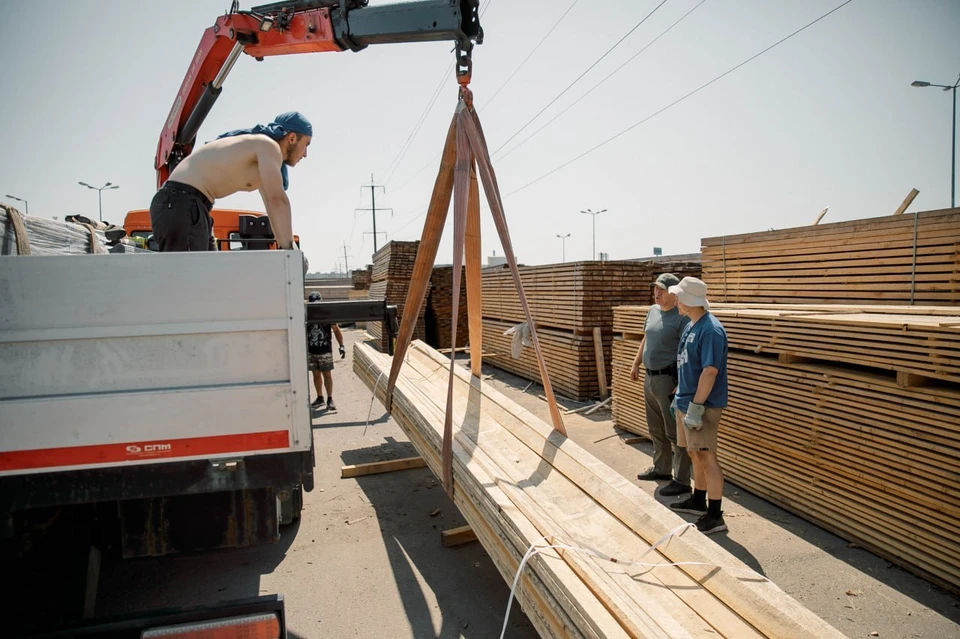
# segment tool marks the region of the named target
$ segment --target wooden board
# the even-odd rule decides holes
[[[960,209],[947,209],[732,236],[702,239],[703,280],[708,284],[712,299],[733,302],[799,302],[822,303],[860,301],[876,304],[924,304],[947,305],[960,303]]]
[[[422,458],[418,456],[410,457],[392,460],[366,463],[343,466],[341,469],[341,478],[349,478],[397,471],[424,467],[426,464]]]
[[[719,454],[726,476],[732,481],[952,591],[960,593],[960,538],[956,533],[960,518],[960,384],[935,379],[924,385],[903,386],[903,376],[888,371],[885,365],[868,367],[824,362],[810,358],[765,356],[737,347],[755,327],[722,318],[726,310],[717,309],[732,343],[728,363],[730,402],[721,426]],[[799,355],[817,354],[821,348],[834,354],[834,362],[845,359],[848,353],[877,348],[871,331],[900,326],[894,333],[909,340],[918,326],[937,335],[936,326],[953,323],[947,315],[897,314],[897,307],[889,307],[885,313],[822,315],[822,308],[804,308],[817,323],[834,316],[841,327],[851,320],[860,332],[824,331],[816,337],[820,348]],[[629,380],[629,369],[640,342],[644,308],[616,309],[617,326],[630,330],[613,343],[614,422],[621,429],[647,436],[641,381]],[[941,350],[942,335],[925,346],[916,343],[906,347],[917,359]]]
[[[691,529],[680,530],[683,520],[535,416],[463,371],[457,370],[454,385],[453,499],[508,583],[512,582],[519,560],[530,546],[545,538],[568,546],[535,555],[521,574],[520,602],[543,637],[839,637],[838,632],[709,539]],[[447,385],[447,360],[421,343],[413,343],[402,368],[394,394],[392,414],[435,474],[443,475],[439,465]],[[367,346],[356,345],[354,361],[357,374],[382,397],[384,390],[375,380],[390,367],[390,359]],[[670,539],[647,554],[652,544],[666,536]],[[641,557],[645,565],[630,563]]]

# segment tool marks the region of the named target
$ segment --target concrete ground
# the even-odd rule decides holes
[[[465,523],[430,471],[425,468],[340,480],[340,466],[416,455],[415,451],[378,402],[371,405],[371,393],[352,372],[350,345],[364,334],[347,330],[348,359],[334,371],[337,413],[316,412],[314,426],[317,462],[315,491],[307,494],[301,521],[284,529],[280,544],[265,548],[122,562],[109,562],[103,567],[97,614],[112,614],[144,608],[213,603],[257,594],[280,593],[285,597],[290,637],[447,638],[483,639],[499,636],[510,590],[478,542],[452,549],[441,546],[439,532]],[[714,536],[714,540],[850,637],[960,637],[960,600],[871,554],[728,483],[723,504],[730,532]],[[586,416],[572,415],[565,418],[570,437],[600,459],[631,480],[651,464],[651,444],[626,445],[613,427],[609,411]],[[522,392],[528,382],[492,367],[488,383],[546,419],[546,404],[537,398],[538,385]],[[537,636],[524,614],[514,605],[506,636],[515,639]],[[639,485],[653,495],[657,483],[643,481]]]

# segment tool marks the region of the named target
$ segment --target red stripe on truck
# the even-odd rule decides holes
[[[4,471],[134,461],[138,460],[189,457],[285,448],[290,446],[289,430],[276,431],[139,442],[0,452],[0,471]]]

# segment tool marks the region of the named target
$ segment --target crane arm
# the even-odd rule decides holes
[[[221,93],[224,81],[242,53],[260,60],[268,56],[324,52],[359,51],[372,44],[402,43],[453,40],[457,46],[457,76],[469,76],[472,44],[482,42],[482,30],[479,23],[478,0],[425,0],[368,7],[367,0],[291,0],[253,7],[250,11],[239,11],[235,0],[231,9],[204,32],[165,123],[159,140],[155,162],[159,187],[166,181],[176,165],[192,152],[198,130]]]

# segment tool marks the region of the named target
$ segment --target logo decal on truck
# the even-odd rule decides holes
[[[168,443],[153,443],[149,444],[137,445],[134,444],[126,446],[126,451],[128,455],[133,455],[141,457],[152,457],[161,455],[167,453],[172,453],[172,444]]]

